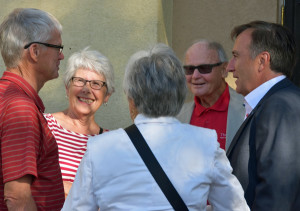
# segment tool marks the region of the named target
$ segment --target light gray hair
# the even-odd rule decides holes
[[[187,91],[186,81],[184,71],[181,63],[171,48],[164,44],[155,44],[155,46],[149,50],[140,51],[132,55],[127,64],[124,77],[123,86],[125,93],[129,99],[132,99],[139,113],[143,114],[150,117],[169,116],[176,116],[181,109],[185,99]]]
[[[64,81],[66,87],[69,87],[71,78],[73,77],[78,69],[85,69],[93,71],[104,76],[106,80],[107,86],[107,92],[108,94],[112,94],[115,90],[114,85],[114,71],[112,66],[107,57],[106,57],[99,52],[94,50],[88,50],[89,47],[87,47],[82,50],[78,52],[73,53],[71,56],[68,60],[68,62],[65,74]]]
[[[228,62],[228,58],[224,49],[222,45],[219,43],[215,41],[211,41],[207,39],[201,39],[194,41],[192,45],[191,46],[198,43],[206,43],[208,47],[208,49],[210,49],[214,50],[218,53],[218,57],[221,63],[222,62]]]
[[[52,34],[55,30],[61,34],[62,32],[62,27],[58,20],[54,16],[47,12],[41,10],[30,8],[19,8],[12,11],[5,19],[0,26],[0,47],[2,56],[6,67],[12,68],[17,66],[22,56],[23,51],[25,45],[31,42],[45,42],[51,39]]]

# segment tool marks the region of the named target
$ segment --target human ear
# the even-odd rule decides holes
[[[34,44],[36,43],[32,44],[31,44],[28,49],[30,58],[34,61],[36,62],[38,61],[38,57],[40,53],[40,49],[38,45],[39,44]]]
[[[221,73],[223,78],[226,78],[228,74],[228,72],[227,68],[228,62],[224,62],[221,66]]]
[[[112,94],[109,94],[107,93],[104,99],[104,103],[107,103],[111,95]]]
[[[259,69],[260,72],[267,68],[269,68],[270,64],[270,56],[269,52],[263,51],[265,52],[262,52],[258,55]]]

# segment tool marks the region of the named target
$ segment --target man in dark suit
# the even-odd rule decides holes
[[[234,28],[231,35],[235,40],[232,52],[233,56],[228,65],[227,70],[232,71],[237,85],[236,91],[244,96],[246,112],[246,118],[233,139],[227,153],[235,174],[243,186],[247,202],[251,210],[272,211],[300,210],[300,90],[288,79],[291,75],[296,58],[296,48],[294,39],[291,33],[281,25],[260,21],[255,21]]]

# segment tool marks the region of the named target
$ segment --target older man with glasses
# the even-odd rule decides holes
[[[58,73],[60,62],[64,57],[62,50],[63,49],[61,37],[62,27],[58,20],[49,13],[36,9],[27,9],[16,9],[7,16],[0,26],[0,46],[1,52],[6,68],[0,81],[0,144],[1,142],[0,163],[1,168],[0,175],[0,210],[60,210],[64,202],[64,192],[61,172],[58,159],[58,147],[55,139],[48,127],[45,119],[43,115],[44,107],[43,103],[38,94],[39,91],[47,81],[58,77]]]
[[[226,68],[227,64],[227,57],[222,45],[216,42],[212,42],[207,40],[199,40],[189,47],[185,55],[184,66],[186,79],[188,86],[194,97],[194,101],[185,103],[180,113],[177,117],[182,122],[205,128],[215,129],[217,133],[221,149],[227,149],[229,146],[231,141],[237,130],[242,123],[244,118],[244,114],[245,110],[243,104],[243,97],[235,92],[225,81],[227,74]]]

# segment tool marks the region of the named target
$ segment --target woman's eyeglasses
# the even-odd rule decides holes
[[[96,90],[100,90],[103,86],[107,86],[106,82],[99,80],[86,80],[80,77],[72,77],[71,79],[73,83],[74,86],[81,87],[85,86],[88,81],[89,83],[91,88]]]

